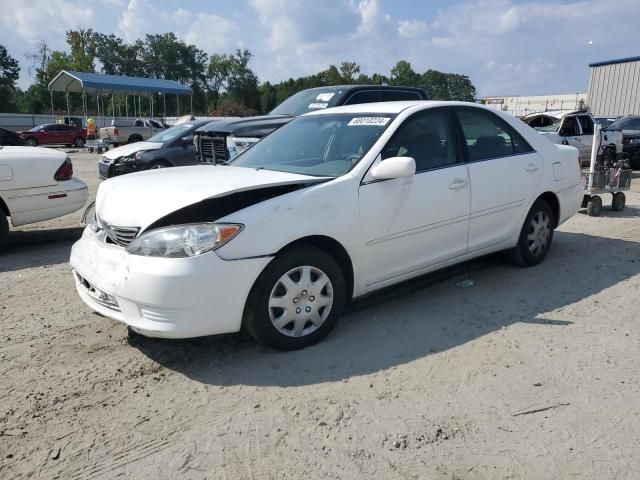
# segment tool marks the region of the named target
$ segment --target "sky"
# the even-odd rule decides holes
[[[30,66],[24,56],[39,40],[46,40],[53,49],[68,50],[63,32],[70,29],[91,28],[102,33],[114,33],[130,43],[148,33],[174,32],[178,37],[209,53],[231,53],[237,48],[247,48],[255,54],[251,65],[261,81],[276,82],[290,78],[316,73],[342,61],[356,61],[364,73],[387,74],[400,58],[409,61],[418,73],[430,69],[468,75],[481,95],[543,95],[586,92],[589,62],[640,55],[640,0],[431,0],[211,0],[204,2],[196,0],[0,0],[0,42],[21,64],[20,87],[25,88],[33,82]]]

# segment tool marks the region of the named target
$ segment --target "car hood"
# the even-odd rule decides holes
[[[275,171],[220,165],[200,165],[185,167],[151,170],[113,178],[101,183],[96,198],[96,211],[100,220],[114,226],[127,227],[139,227],[143,230],[159,219],[182,208],[207,199],[221,197],[240,192],[278,186],[325,182],[327,178],[316,177]]]
[[[144,151],[160,149],[163,144],[154,142],[138,142],[130,144],[124,145],[108,151],[103,156],[112,160],[119,158],[129,156],[139,151]]]

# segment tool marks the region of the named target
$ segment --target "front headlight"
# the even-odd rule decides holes
[[[144,256],[179,258],[190,257],[202,254],[217,249],[235,237],[244,227],[240,224],[225,224],[204,223],[200,224],[189,224],[155,229],[143,234],[128,245],[126,249],[128,253]]]
[[[143,155],[144,151],[140,151],[136,152],[134,156],[136,160],[139,160],[142,155]]]

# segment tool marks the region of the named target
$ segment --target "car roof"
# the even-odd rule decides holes
[[[522,118],[527,119],[532,118],[538,116],[548,116],[553,117],[559,119],[563,118],[564,116],[578,114],[586,114],[588,113],[583,111],[577,110],[557,110],[553,111],[549,111],[532,113],[525,116]]]
[[[471,102],[447,101],[413,100],[415,101],[398,101],[348,105],[329,108],[323,110],[319,110],[307,113],[303,116],[343,113],[358,113],[369,114],[373,113],[384,114],[397,114],[408,108],[419,106],[423,106],[431,108],[441,106],[471,106],[479,108],[486,108],[479,104]]]

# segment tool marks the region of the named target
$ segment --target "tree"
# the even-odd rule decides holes
[[[17,60],[10,56],[4,45],[0,45],[0,112],[6,112],[16,110],[15,98],[16,90],[15,84],[19,77],[20,68]]]
[[[227,89],[233,66],[233,60],[227,55],[214,54],[209,59],[206,76],[206,86],[212,97],[213,103],[213,110],[217,110],[218,108],[221,93]]]
[[[400,60],[396,64],[391,71],[390,83],[393,85],[406,86],[414,87],[419,85],[419,75],[413,70],[411,65],[408,61]]]
[[[344,83],[349,84],[354,83],[354,76],[360,72],[360,66],[356,64],[358,63],[345,61],[340,64],[340,75]]]
[[[230,76],[228,80],[227,93],[231,101],[252,109],[256,110],[260,108],[260,95],[258,89],[258,78],[248,65],[253,55],[248,49],[241,50],[237,49],[235,54],[231,56],[231,67]]]
[[[126,44],[121,38],[117,37],[113,34],[108,35],[95,33],[96,57],[102,65],[102,72],[106,74],[133,76],[141,76],[144,71],[142,63],[143,42],[137,41],[130,45]]]
[[[96,42],[96,35],[91,28],[87,29],[70,30],[66,32],[66,39],[71,51],[71,68],[76,71],[85,72],[94,72],[95,69],[94,62],[97,47]]]

